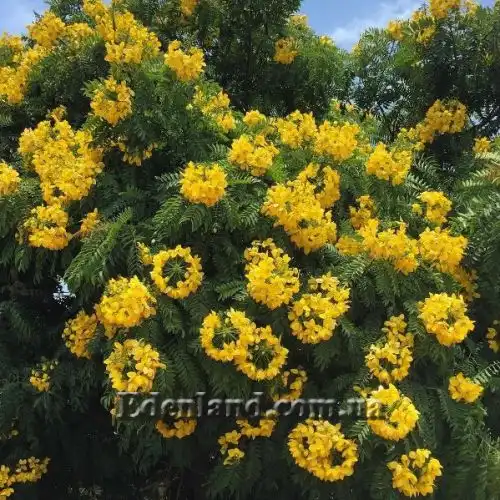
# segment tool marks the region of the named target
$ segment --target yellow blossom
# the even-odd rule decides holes
[[[450,378],[448,387],[451,398],[456,401],[463,401],[466,403],[473,403],[481,396],[484,390],[482,386],[470,379],[465,377],[461,371],[457,375]]]

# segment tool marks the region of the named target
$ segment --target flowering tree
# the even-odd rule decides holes
[[[350,65],[328,39],[316,36],[294,12],[299,2],[276,1],[248,4],[235,14],[232,1],[117,1],[108,6],[99,0],[59,1],[30,28],[27,40],[5,36],[0,40],[0,154],[0,257],[2,456],[0,498],[88,498],[96,485],[104,499],[150,498],[163,492],[170,498],[388,498],[434,494],[436,498],[458,498],[465,489],[478,499],[498,495],[499,460],[498,431],[485,414],[499,412],[492,394],[498,383],[498,328],[477,293],[495,286],[475,272],[467,232],[485,213],[465,217],[476,191],[464,181],[463,189],[444,194],[421,153],[438,138],[471,133],[467,107],[456,98],[435,102],[420,120],[381,143],[384,123],[366,112],[330,99],[343,88],[329,78]],[[118,392],[158,392],[165,398],[190,398],[200,391],[217,398],[248,398],[261,391],[264,403],[302,398],[335,398],[344,411],[349,398],[365,400],[365,413],[324,419],[264,413],[255,419],[194,417],[186,413],[126,421],[117,416]],[[490,161],[464,150],[473,161],[469,175],[478,175]],[[482,193],[498,197],[497,185],[485,180]],[[251,25],[249,41],[241,35]]]

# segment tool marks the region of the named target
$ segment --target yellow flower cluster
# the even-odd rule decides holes
[[[62,336],[68,349],[77,357],[90,359],[91,355],[87,348],[89,343],[94,336],[98,323],[96,314],[88,315],[84,311],[80,311],[77,316],[66,323]]]
[[[409,333],[405,335],[405,330],[407,326],[403,315],[396,317],[391,317],[384,325],[383,331],[385,331],[387,336],[385,344],[382,346],[372,345],[369,352],[365,358],[366,365],[372,375],[376,377],[381,383],[388,384],[400,381],[407,377],[410,366],[413,360],[412,351],[414,340],[413,335]]]
[[[392,461],[386,465],[392,472],[392,480],[393,488],[398,490],[404,495],[408,497],[420,496],[426,496],[432,494],[434,490],[436,478],[442,475],[442,467],[439,461],[435,458],[431,457],[431,452],[426,449],[417,449],[414,451],[410,451],[408,455],[402,455],[398,461]]]
[[[387,27],[387,31],[393,40],[402,41],[404,38],[403,26],[404,26],[403,22],[398,20],[392,20],[388,23]]]
[[[121,140],[115,144],[123,154],[123,160],[124,162],[134,166],[141,166],[144,161],[152,157],[153,150],[159,146],[156,144],[152,144],[144,148],[133,148],[127,145],[125,141]]]
[[[181,48],[181,41],[175,40],[169,44],[168,51],[165,55],[165,62],[168,67],[174,71],[178,79],[184,82],[188,82],[197,79],[203,71],[206,64],[204,60],[204,56],[202,50],[192,47],[187,54]]]
[[[277,422],[276,418],[261,418],[257,425],[253,425],[246,419],[237,419],[236,423],[240,430],[241,435],[248,438],[253,439],[257,437],[265,437],[269,438],[273,432]]]
[[[453,237],[448,230],[444,230],[437,228],[433,230],[427,228],[424,232],[419,235],[418,248],[422,259],[430,263],[443,273],[455,274],[463,258],[468,241],[465,237],[461,236]]]
[[[289,303],[292,299],[294,294],[298,293],[300,286],[298,269],[290,267],[290,257],[281,249],[277,247],[271,239],[262,242],[254,241],[252,247],[245,250],[244,257],[248,263],[245,266],[246,278],[248,280],[247,289],[251,297],[257,302],[266,305],[269,309],[273,310]]]
[[[197,164],[190,162],[181,174],[181,193],[190,203],[201,203],[209,207],[213,206],[224,197],[228,185],[225,171],[219,164],[215,163],[209,165]]]
[[[477,291],[478,286],[477,283],[477,272],[474,270],[468,271],[462,267],[458,267],[450,273],[453,278],[458,282],[462,289],[462,295],[465,301],[470,302],[475,299],[480,297],[480,295]]]
[[[226,457],[223,463],[226,466],[230,466],[239,463],[245,455],[243,451],[238,448],[240,438],[243,437],[241,433],[235,430],[226,433],[219,438],[218,442],[221,448],[220,451],[222,456],[226,456]]]
[[[34,65],[35,65],[48,55],[48,50],[39,45],[35,46],[13,56],[13,65],[0,66],[0,97],[4,97],[7,102],[12,105],[18,104],[23,100],[27,87],[29,76]]]
[[[364,250],[361,242],[354,238],[349,236],[341,236],[335,245],[336,248],[339,253],[344,256],[353,256],[361,254]]]
[[[58,205],[51,205],[49,206],[38,206],[31,210],[31,216],[23,223],[23,229],[27,230],[29,236],[28,239],[30,245],[34,247],[40,247],[52,250],[59,250],[64,248],[68,245],[70,238],[70,234],[65,230],[68,223],[68,214]]]
[[[199,0],[180,0],[180,7],[181,11],[184,16],[189,17],[193,14],[195,10]]]
[[[359,206],[359,209],[355,207],[349,207],[350,215],[350,220],[352,225],[354,229],[360,229],[373,217],[375,208],[374,202],[369,195],[363,195],[356,200]]]
[[[500,321],[495,320],[492,327],[488,328],[487,333],[488,344],[491,350],[496,353],[500,352],[500,335],[497,329],[499,324],[500,326]]]
[[[151,59],[159,54],[161,44],[156,36],[138,22],[130,12],[118,10],[116,4],[107,8],[101,0],[83,0],[83,11],[95,21],[97,30],[105,41],[106,53],[105,60],[110,63],[123,64],[139,64],[144,60]]]
[[[192,435],[195,431],[197,426],[197,421],[193,418],[185,418],[180,414],[176,416],[176,417],[171,425],[166,425],[168,424],[161,420],[156,423],[156,429],[165,439],[169,439],[173,438],[182,439],[185,437]]]
[[[340,198],[340,176],[338,172],[329,166],[322,166],[315,163],[311,163],[297,176],[297,181],[311,184],[315,186],[315,196],[322,208],[327,209],[332,207]]]
[[[47,392],[50,388],[50,372],[53,371],[58,364],[58,360],[53,362],[47,362],[41,363],[39,367],[31,371],[31,375],[29,381],[34,388],[40,392]]]
[[[243,352],[236,355],[234,361],[238,370],[245,374],[249,378],[256,381],[269,380],[275,378],[286,361],[288,353],[288,350],[281,345],[279,338],[273,334],[271,327],[267,327],[255,328],[252,337],[248,339]]]
[[[316,124],[312,113],[304,114],[299,111],[295,111],[284,119],[280,118],[276,119],[276,127],[282,143],[291,148],[296,149],[315,138],[317,131]]]
[[[430,11],[433,17],[437,19],[442,19],[446,18],[451,10],[460,8],[462,0],[429,0]]]
[[[438,341],[445,346],[450,346],[462,342],[474,328],[474,323],[467,315],[467,307],[462,296],[442,294],[431,294],[424,302],[419,302],[418,306],[420,312],[419,317],[424,323],[427,332],[436,335]]]
[[[221,91],[212,97],[206,96],[199,87],[196,87],[196,91],[193,100],[193,105],[200,109],[203,114],[212,118],[223,131],[227,133],[236,127],[236,121],[230,109],[230,100],[227,94]]]
[[[257,110],[249,110],[245,115],[243,119],[243,121],[247,126],[251,127],[255,127],[264,123],[268,120],[267,119],[265,115],[261,113]]]
[[[348,311],[350,290],[341,286],[337,278],[328,273],[322,277],[309,280],[309,289],[311,293],[305,294],[292,304],[288,317],[290,321],[290,327],[293,335],[305,344],[317,344],[332,338],[338,319]]]
[[[411,130],[409,133],[411,137],[415,136],[423,143],[432,143],[436,135],[447,133],[457,133],[463,130],[466,124],[467,112],[464,105],[457,101],[451,101],[446,104],[438,99],[429,109],[423,122],[417,124],[416,128]]]
[[[342,480],[347,477],[352,476],[354,472],[354,466],[358,460],[357,446],[354,441],[345,438],[340,429],[340,424],[334,425],[327,421],[308,419],[303,423],[299,423],[290,433],[288,437],[288,448],[297,465],[306,470],[319,479],[323,481],[333,482]]]
[[[329,36],[323,35],[319,37],[319,40],[322,45],[333,47],[334,45],[334,41]]]
[[[122,344],[115,341],[114,348],[108,358],[104,360],[105,366],[111,380],[112,386],[116,391],[137,392],[146,392],[151,391],[156,373],[157,369],[166,368],[165,364],[161,363],[159,354],[150,344],[134,339],[128,339]]]
[[[287,401],[293,401],[299,399],[302,395],[307,379],[307,375],[305,371],[300,369],[292,369],[285,371],[282,375],[281,380],[277,381],[278,388],[272,391],[272,397],[274,401],[284,400]],[[282,390],[287,390],[287,392],[283,394]]]
[[[422,193],[419,196],[420,201],[426,204],[426,211],[425,218],[432,223],[439,225],[446,223],[446,218],[452,207],[452,202],[441,192],[427,191]]]
[[[137,276],[130,278],[120,277],[116,279],[112,279],[107,283],[105,293],[102,297],[99,304],[95,306],[95,309],[98,320],[105,326],[108,339],[113,336],[117,328],[131,328],[137,326],[144,320],[156,314],[155,308],[156,300],[150,293],[146,286],[141,282]]]
[[[484,137],[480,137],[482,138],[476,138],[475,141],[473,150],[475,154],[480,154],[489,152],[491,148],[491,142],[488,138]]]
[[[95,209],[91,212],[90,212],[82,219],[80,227],[79,234],[83,238],[84,238],[90,235],[94,229],[100,222],[99,217],[99,213],[97,209]]]
[[[28,27],[28,33],[30,38],[38,45],[46,49],[51,49],[59,38],[64,34],[66,26],[64,22],[52,12],[49,11],[42,16],[37,22]]]
[[[184,299],[196,291],[200,286],[204,275],[201,266],[201,259],[197,256],[192,256],[190,248],[184,248],[179,245],[173,249],[164,250],[153,256],[153,269],[150,274],[153,281],[160,291],[165,294],[174,299]]]
[[[17,483],[33,483],[39,481],[43,474],[47,473],[48,465],[50,462],[50,458],[45,458],[41,460],[34,457],[30,457],[27,459],[20,459],[12,472],[10,467],[3,465],[0,466],[0,499],[5,500],[6,499],[15,493],[13,486]]]
[[[386,144],[379,143],[368,159],[366,165],[366,170],[368,174],[373,175],[382,180],[391,181],[392,185],[400,185],[406,177],[411,167],[413,156],[411,151],[388,151]]]
[[[366,223],[358,232],[363,239],[363,246],[368,252],[371,258],[377,260],[385,260],[391,262],[396,270],[407,276],[418,268],[418,246],[416,241],[412,239],[406,234],[407,226],[405,223],[400,223],[399,230],[391,229],[379,232],[379,221],[376,219],[370,219]]]
[[[259,176],[263,176],[272,165],[275,157],[280,152],[273,144],[267,141],[264,135],[260,134],[256,136],[252,139],[249,135],[243,134],[238,138],[233,140],[231,150],[229,154],[229,161],[237,165],[244,170],[250,171],[252,175]]]
[[[90,105],[95,115],[103,119],[113,126],[115,126],[122,120],[132,113],[132,97],[134,93],[127,85],[124,81],[118,83],[113,77],[109,77],[104,83],[102,87],[97,89],[94,94],[93,99]]]
[[[294,14],[290,16],[289,21],[293,26],[300,27],[307,27],[308,25],[308,19],[307,15],[301,14]]]
[[[217,361],[229,362],[234,360],[236,356],[244,356],[246,347],[251,340],[255,332],[256,326],[243,312],[230,309],[222,318],[216,312],[212,312],[204,318],[200,332],[201,345],[208,356]]]
[[[419,413],[409,398],[400,393],[398,389],[391,383],[386,389],[382,387],[376,390],[372,391],[367,402],[367,410],[368,424],[373,432],[377,435],[387,440],[398,441],[405,438],[415,427],[419,417]],[[378,415],[374,415],[370,412],[377,408]]]
[[[278,184],[268,189],[266,200],[261,209],[263,214],[276,219],[275,226],[282,226],[289,236],[292,242],[306,254],[319,249],[328,243],[333,243],[336,238],[336,226],[332,219],[332,212],[324,210],[316,196],[314,184],[297,180],[283,184]]]
[[[314,152],[319,155],[325,155],[331,157],[334,161],[341,162],[348,160],[353,154],[358,145],[357,136],[360,131],[359,125],[347,123],[342,125],[332,124],[326,120],[319,128],[316,137],[314,145]]]
[[[4,196],[12,194],[16,192],[20,184],[20,177],[17,171],[4,162],[2,161],[0,164],[0,196]]]
[[[470,379],[465,377],[461,371],[457,375],[450,378],[448,390],[452,399],[456,401],[463,401],[467,403],[473,403],[482,395],[484,388],[479,384]]]
[[[103,170],[102,151],[93,148],[91,144],[93,139],[90,132],[82,130],[74,131],[68,122],[59,118],[65,110],[62,108],[55,111],[52,115],[55,122],[52,126],[50,121],[41,121],[34,130],[26,129],[21,135],[18,150],[27,165],[32,167],[39,176],[44,201],[48,204],[64,204],[74,201],[78,201],[85,197],[95,183],[95,178]]]
[[[275,48],[274,61],[278,63],[287,65],[292,63],[298,55],[298,51],[296,46],[296,42],[293,38],[289,37],[287,38],[279,39],[275,44]]]

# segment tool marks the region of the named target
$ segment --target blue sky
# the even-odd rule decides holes
[[[303,0],[301,11],[308,15],[310,24],[318,33],[331,35],[339,46],[350,49],[365,29],[372,26],[384,27],[390,19],[406,17],[421,4],[421,0]],[[33,20],[33,11],[42,12],[46,6],[44,0],[0,0],[0,32],[18,33],[24,30],[25,26]],[[493,5],[494,0],[481,0],[482,5]]]

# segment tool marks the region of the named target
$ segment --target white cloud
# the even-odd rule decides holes
[[[366,17],[356,17],[346,25],[335,29],[331,36],[337,45],[349,49],[357,42],[360,36],[367,28],[374,27],[385,27],[390,20],[392,19],[409,17],[414,10],[418,9],[422,2],[421,0],[389,0],[381,3],[374,8],[372,13]]]

